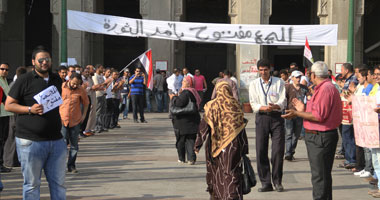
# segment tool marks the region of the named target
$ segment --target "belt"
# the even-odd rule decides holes
[[[324,133],[329,132],[336,130],[337,129],[335,129],[324,131],[311,130],[305,129],[305,133],[314,134]]]
[[[281,114],[281,112],[271,111],[273,112],[260,112],[257,114],[261,115],[276,116],[280,116]]]

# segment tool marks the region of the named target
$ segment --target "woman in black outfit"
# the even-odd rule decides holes
[[[200,115],[198,111],[194,112],[196,113],[191,114],[173,115],[172,118],[173,125],[176,138],[176,146],[178,154],[178,162],[186,163],[185,154],[187,154],[187,160],[190,165],[194,165],[196,159],[196,155],[193,149],[200,120]],[[200,98],[197,92],[193,87],[193,80],[191,76],[186,76],[183,80],[180,94],[177,97],[173,94],[170,95],[171,103],[176,107],[183,108],[187,106],[190,101],[197,104],[196,105],[199,109]]]

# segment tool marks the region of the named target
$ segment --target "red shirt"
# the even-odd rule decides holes
[[[328,78],[315,87],[314,94],[311,99],[307,104],[306,108],[306,112],[311,112],[313,116],[319,120],[319,122],[315,122],[304,120],[304,128],[309,130],[324,131],[332,130],[337,128],[341,124],[342,120],[342,104],[340,96],[338,91]]]
[[[193,85],[196,87],[194,87],[197,91],[201,91],[205,88],[202,86],[204,86],[203,84],[205,80],[205,77],[202,75],[198,76],[194,75],[194,78],[193,76],[195,84]]]

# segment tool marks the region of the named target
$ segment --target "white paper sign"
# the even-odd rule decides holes
[[[167,71],[167,61],[156,61],[156,69],[158,69],[162,71]]]
[[[77,63],[76,59],[74,58],[68,58],[68,65],[71,66],[78,64]]]
[[[43,113],[45,113],[59,106],[63,103],[62,100],[61,96],[58,90],[55,86],[50,86],[36,95],[34,97],[38,104],[42,104],[43,106]]]
[[[101,34],[134,37],[144,37],[173,40],[203,42],[239,44],[273,45],[304,46],[307,37],[310,46],[337,45],[338,28],[338,24],[316,25],[267,25],[261,24],[257,25],[251,24],[236,24],[196,23],[169,21],[147,20],[113,16],[77,11],[67,10],[67,24],[69,29]]]

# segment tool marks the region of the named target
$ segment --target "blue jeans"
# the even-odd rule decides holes
[[[380,148],[373,148],[371,149],[372,155],[372,162],[374,169],[375,173],[373,174],[378,175],[380,174]],[[378,183],[378,188],[380,191],[380,179],[377,180],[379,180]]]
[[[151,93],[152,93],[150,89],[146,89],[146,100],[147,110],[145,111],[150,112],[151,112],[152,109],[150,97],[151,97]]]
[[[164,92],[163,95],[163,110],[164,112],[168,112],[168,104],[169,100],[168,102],[169,97],[167,92]]]
[[[163,112],[163,91],[157,91],[155,94],[155,99],[157,106],[157,111],[159,112]]]
[[[297,145],[298,139],[300,136],[301,130],[303,126],[303,119],[299,117],[294,118],[289,120],[285,119],[285,142],[286,148],[285,155],[288,156],[292,156],[295,154],[295,150]]]
[[[373,171],[372,159],[372,155],[371,150],[370,148],[364,148],[365,160],[365,169],[364,167],[365,171],[367,171],[373,173],[374,169]]]
[[[0,193],[3,189],[3,185],[1,179],[1,173],[0,175]]]
[[[356,146],[355,142],[353,125],[342,125],[342,142],[344,146],[345,152],[345,159],[346,159],[345,163],[348,164],[355,164],[356,162]]]
[[[75,163],[78,151],[79,151],[78,138],[79,134],[80,124],[70,128],[71,127],[68,127],[62,126],[61,133],[66,141],[68,141],[70,145],[69,155],[67,165],[68,169],[73,168],[75,168]]]
[[[24,179],[23,188],[23,200],[31,200],[40,199],[41,172],[43,168],[49,186],[51,200],[66,200],[66,189],[64,185],[65,181],[65,159],[67,152],[66,142],[63,139],[46,141],[33,141],[16,137],[16,143],[17,151]]]
[[[123,114],[123,118],[124,117],[126,118],[128,115],[129,110],[130,98],[128,98],[128,95],[123,95],[123,100],[122,104],[125,104],[125,107],[123,111],[122,110]]]

